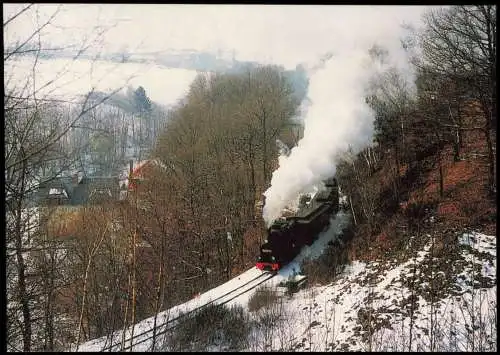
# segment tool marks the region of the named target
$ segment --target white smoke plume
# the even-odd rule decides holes
[[[273,173],[271,185],[265,193],[265,203],[262,216],[268,226],[281,215],[283,208],[295,208],[298,195],[309,192],[323,180],[334,175],[336,170],[335,160],[339,153],[352,149],[353,153],[357,153],[372,142],[374,114],[365,101],[368,87],[375,74],[379,73],[389,65],[397,65],[397,63],[390,63],[391,53],[389,53],[389,62],[383,63],[371,59],[368,53],[369,46],[352,47],[336,53],[325,64],[324,68],[318,71],[310,78],[309,97],[312,102],[304,119],[304,136],[292,150],[288,156],[283,155],[279,157],[279,168]]]
[[[284,156],[288,156],[290,153],[290,148],[283,142],[280,139],[276,139],[276,144],[278,148],[279,154]]]

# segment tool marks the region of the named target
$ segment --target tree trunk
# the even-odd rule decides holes
[[[137,203],[137,192],[136,190],[135,199],[135,204],[136,220],[135,227],[133,235],[132,246],[133,259],[132,264],[132,315],[131,313],[132,318],[131,322],[132,328],[130,342],[130,351],[132,351],[133,345],[133,340],[135,327],[136,317],[136,307],[137,289],[136,270],[137,266],[136,255],[137,231],[137,225],[138,221],[137,214],[138,213],[137,208],[138,208]]]
[[[126,304],[124,317],[124,321],[122,335],[121,350],[123,351],[125,344],[126,330],[128,323],[128,313],[130,294],[131,278],[130,271],[128,277],[127,293]]]
[[[444,195],[444,176],[442,162],[441,153],[438,153],[439,174],[439,196],[442,198]]]
[[[486,5],[487,12],[486,19],[486,31],[488,39],[488,48],[489,58],[488,58],[490,69],[489,77],[491,84],[491,89],[490,94],[492,107],[489,127],[493,129],[496,133],[497,126],[496,95],[497,95],[496,90],[496,19],[497,18],[493,19],[493,15],[497,8],[493,8],[492,5]]]
[[[451,105],[449,105],[449,114],[452,121],[454,125],[453,132],[453,157],[455,162],[459,161],[460,159],[461,137],[462,125],[461,127],[460,108],[460,102],[457,100],[458,101],[456,106],[457,108],[457,118],[455,119],[454,120]]]
[[[45,333],[44,350],[49,351],[54,351],[53,344],[54,338],[53,319],[54,321],[53,307],[54,283],[54,277],[56,258],[56,251],[53,250],[51,251],[50,268],[45,276],[49,279],[45,281],[46,286],[46,290],[45,294],[47,298],[46,302],[45,313]]]
[[[159,267],[158,280],[158,286],[156,291],[155,308],[155,313],[153,327],[152,350],[153,351],[155,351],[155,348],[157,339],[157,318],[162,304],[161,299],[162,294],[163,274],[163,266],[164,258],[163,245],[163,241],[162,243],[161,254],[161,258]]]
[[[227,275],[227,280],[230,280],[231,278],[231,265],[230,258],[229,241],[226,234],[226,236],[224,236],[225,241],[226,257],[226,264],[227,272],[226,277]]]
[[[395,199],[395,200],[399,202],[399,164],[400,166],[399,150],[396,142],[395,149],[395,173],[393,183],[393,195]]]
[[[26,176],[27,163],[25,159],[22,164],[21,177],[21,182],[20,193],[17,197],[16,220],[15,230],[16,242],[16,251],[18,278],[18,295],[22,310],[23,318],[22,328],[23,340],[23,350],[26,352],[31,352],[31,346],[32,328],[31,319],[31,312],[29,304],[29,298],[27,293],[26,278],[26,267],[23,252],[23,234],[22,217],[24,193]],[[21,147],[21,155],[24,159],[24,152]]]
[[[352,204],[352,200],[350,194],[349,197],[349,204],[351,208],[352,213],[354,221],[354,225],[357,225],[356,215],[354,209],[353,205]]]
[[[459,125],[457,136],[459,145],[458,143],[459,152],[463,147],[464,145],[463,134],[463,129],[462,131],[463,123],[462,111],[461,107],[462,103],[460,101],[459,104],[457,106],[457,115],[458,127]]]
[[[491,121],[492,114],[491,109],[488,104],[486,99],[482,98],[481,103],[484,119],[483,131],[485,138],[487,147],[488,165],[488,173],[490,193],[493,195],[496,195],[496,167],[494,147],[493,146],[491,136]]]
[[[262,116],[262,120],[263,140],[263,170],[264,182],[264,186],[267,186],[268,181],[267,160],[267,146],[266,117],[266,113],[263,109]]]
[[[495,154],[491,139],[491,132],[492,126],[496,133],[496,48],[496,19],[493,19],[495,9],[490,5],[486,5],[486,14],[485,18],[486,22],[486,28],[488,47],[488,61],[490,71],[489,73],[489,81],[491,82],[489,100],[482,100],[483,111],[485,115],[485,119],[484,132],[487,144],[488,151],[489,167],[490,189],[492,194],[496,196],[496,175]]]
[[[249,144],[249,155],[250,177],[250,187],[249,185],[250,193],[250,207],[252,212],[252,216],[256,215],[255,214],[255,207],[254,209],[256,194],[256,185],[255,168],[254,157],[253,146],[250,141]]]
[[[489,119],[485,127],[484,132],[486,140],[488,152],[488,158],[489,162],[488,166],[489,174],[489,181],[490,191],[492,195],[496,195],[496,166],[494,150],[493,145],[491,139],[491,131],[489,123]]]
[[[83,325],[83,319],[85,307],[86,300],[87,286],[88,276],[91,264],[91,257],[90,255],[85,271],[83,283],[83,287],[82,304],[80,313],[78,330],[77,337],[77,352],[80,343],[82,327]]]
[[[89,257],[84,274],[83,287],[82,304],[80,314],[78,330],[77,337],[77,351],[78,349],[81,337],[81,333],[83,325],[83,319],[85,311],[86,299],[88,284],[88,278],[93,257],[104,239],[106,233],[103,232],[101,237],[95,245],[90,249],[89,253]]]

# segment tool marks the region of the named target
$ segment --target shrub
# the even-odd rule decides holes
[[[288,280],[280,282],[279,286],[287,288],[286,289],[286,293],[284,293],[288,296],[290,296],[294,293],[298,292],[300,288],[304,287],[298,284],[296,280],[289,278]],[[305,282],[304,285],[306,284]]]
[[[308,277],[310,284],[326,284],[333,281],[338,274],[342,271],[344,267],[348,262],[348,245],[341,242],[337,241],[335,242],[329,243],[328,247],[324,250],[323,254],[316,260],[305,260],[301,266],[301,268]]]
[[[209,346],[217,346],[222,349],[227,350],[239,350],[248,345],[248,335],[250,331],[250,321],[248,315],[240,305],[229,306],[212,304],[200,310],[188,315],[178,323],[170,340],[170,349],[174,351],[184,350],[195,351],[204,351],[208,350]]]
[[[254,312],[264,307],[267,307],[271,305],[276,302],[279,297],[276,292],[268,287],[259,287],[256,291],[250,298],[248,304],[248,308],[250,312]]]

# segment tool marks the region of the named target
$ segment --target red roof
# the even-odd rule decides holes
[[[133,169],[131,174],[129,176],[129,180],[128,184],[129,186],[129,190],[132,190],[136,188],[136,180],[139,180],[144,179],[147,174],[148,169],[157,164],[154,160],[145,160],[140,163]]]

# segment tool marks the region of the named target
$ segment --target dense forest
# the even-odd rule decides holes
[[[174,107],[168,109],[151,102],[142,86],[125,94],[90,92],[84,99],[70,105],[51,100],[41,100],[22,87],[4,93],[5,151],[7,335],[8,349],[20,351],[61,351],[73,344],[106,335],[184,301],[231,278],[252,266],[266,230],[262,219],[263,192],[269,187],[282,146],[295,147],[303,134],[298,118],[300,106],[307,93],[307,80],[302,66],[287,72],[280,66],[260,65],[235,71],[199,74],[189,88],[188,94]],[[373,81],[366,100],[374,113],[375,136],[371,145],[358,154],[345,153],[337,163],[337,178],[353,220],[348,244],[333,246],[321,263],[304,265],[319,278],[334,278],[338,265],[353,259],[396,254],[407,246],[411,233],[424,237],[425,221],[432,214],[440,218],[433,228],[443,232],[442,244],[450,242],[445,231],[475,227],[494,228],[496,224],[496,8],[490,5],[435,8],[424,15],[424,28],[411,31],[402,42],[416,74],[413,83],[395,69],[384,72]],[[128,161],[127,148],[152,162],[147,169],[147,177],[123,200],[73,208],[49,207],[38,210],[32,207],[33,194],[41,183],[84,165],[99,175],[115,174]],[[383,47],[374,46],[368,51],[372,61],[382,61],[392,54]],[[15,61],[25,50],[22,44],[4,53],[4,61]]]

